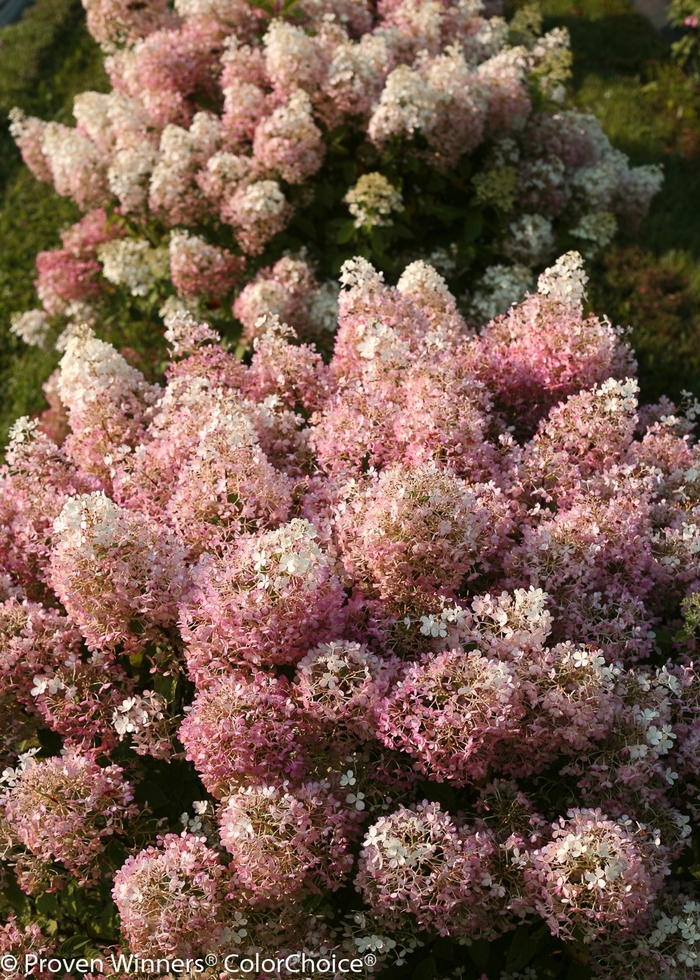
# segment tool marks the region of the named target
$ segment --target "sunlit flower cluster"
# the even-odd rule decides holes
[[[56,317],[50,332],[79,313],[82,320],[118,295],[143,300],[178,295],[193,303],[224,303],[220,316],[231,320],[231,303],[263,265],[262,281],[280,252],[307,234],[311,213],[328,224],[332,241],[341,246],[355,233],[383,255],[394,230],[400,235],[390,250],[398,256],[402,238],[424,232],[405,207],[406,189],[419,202],[425,190],[411,175],[423,167],[429,182],[451,173],[451,186],[462,186],[467,174],[479,209],[496,207],[504,219],[492,245],[499,260],[487,268],[478,263],[472,276],[471,312],[476,319],[488,319],[520,301],[535,275],[553,256],[560,227],[578,238],[587,256],[608,245],[619,225],[634,226],[643,218],[663,178],[659,166],[631,167],[625,155],[612,147],[594,117],[561,108],[570,67],[569,34],[559,27],[541,36],[541,17],[510,28],[496,4],[445,0],[387,2],[303,0],[290,9],[244,0],[224,2],[133,5],[123,0],[84,0],[88,28],[102,47],[112,88],[108,93],[83,92],[74,99],[75,128],[11,112],[11,130],[30,170],[91,215],[110,216],[105,238],[80,255],[69,247],[39,254],[37,290],[43,308],[16,318],[14,331],[28,343],[43,344],[48,338],[41,312]],[[445,222],[440,238],[449,233],[455,216],[430,205],[423,216]],[[253,319],[235,311],[251,340]],[[288,243],[278,236],[299,219]],[[468,159],[479,147],[481,161],[475,170]],[[316,255],[321,264],[331,265],[329,255]],[[481,226],[481,212],[468,215]],[[336,159],[347,160],[340,175]]]
[[[335,348],[328,361],[263,305],[266,287],[284,312],[319,288],[290,257],[250,284],[246,302],[261,311],[250,357],[241,361],[210,326],[182,308],[167,317],[171,355],[164,385],[153,385],[94,332],[80,327],[68,339],[55,384],[70,430],[60,447],[26,418],[16,423],[0,481],[0,643],[3,779],[0,843],[22,889],[35,897],[76,878],[87,887],[105,875],[121,917],[122,942],[138,955],[192,956],[213,950],[320,948],[376,952],[384,962],[401,962],[428,937],[493,940],[539,917],[556,938],[585,943],[606,977],[614,977],[617,952],[629,951],[632,976],[694,976],[698,932],[696,900],[665,883],[683,855],[700,808],[700,687],[693,658],[698,617],[700,483],[693,403],[638,408],[634,359],[621,332],[583,309],[585,282],[579,255],[568,253],[541,275],[539,290],[474,333],[435,268],[412,262],[394,288],[361,256],[342,267]],[[143,774],[171,767],[189,781],[190,800],[170,822]],[[41,939],[8,932],[2,941],[12,950]]]

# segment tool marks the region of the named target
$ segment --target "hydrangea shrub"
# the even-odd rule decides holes
[[[160,330],[156,311],[186,307],[213,320],[228,335],[250,346],[259,312],[276,312],[305,338],[328,350],[337,314],[337,276],[344,260],[363,255],[394,280],[413,259],[425,257],[441,270],[478,325],[520,300],[550,259],[574,245],[590,256],[611,241],[619,225],[636,228],[662,181],[659,167],[630,167],[625,155],[612,147],[595,118],[562,107],[571,58],[566,30],[541,32],[541,17],[533,6],[522,9],[508,24],[493,0],[484,7],[476,0],[303,0],[283,4],[242,0],[177,0],[175,6],[84,0],[89,30],[102,48],[113,89],[108,93],[84,92],[75,98],[75,128],[13,113],[12,132],[31,171],[81,207],[86,216],[63,233],[63,248],[38,254],[36,287],[41,308],[15,314],[12,330],[30,344],[50,345],[69,323],[132,316]]]
[[[57,939],[152,957],[328,951],[431,972],[442,955],[468,977],[554,977],[563,964],[607,978],[697,978],[700,913],[693,886],[692,826],[699,814],[700,689],[694,660],[700,605],[700,466],[693,431],[698,404],[638,406],[634,358],[621,331],[583,309],[586,282],[580,256],[570,252],[540,276],[537,290],[474,334],[441,276],[422,260],[409,264],[394,288],[361,256],[342,267],[338,333],[329,364],[272,312],[257,321],[250,363],[241,362],[209,325],[183,310],[167,317],[170,358],[165,385],[152,386],[85,324],[67,337],[57,385],[68,434],[58,444],[30,419],[18,420],[0,480],[2,779],[0,833],[8,893],[20,913],[1,929],[0,950],[13,955],[55,948]],[[91,923],[85,939],[65,936],[66,908]]]

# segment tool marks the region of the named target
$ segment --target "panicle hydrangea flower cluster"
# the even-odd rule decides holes
[[[323,171],[328,151],[344,132],[354,145],[362,142],[379,163],[366,173],[352,166],[334,204],[364,234],[390,227],[403,211],[401,179],[390,173],[398,148],[439,175],[485,144],[489,150],[472,180],[477,202],[503,211],[505,233],[494,249],[513,265],[494,264],[486,270],[471,297],[473,315],[491,317],[519,300],[555,247],[554,221],[579,238],[587,255],[608,244],[618,225],[638,224],[663,180],[659,166],[630,167],[625,155],[612,147],[593,116],[561,109],[570,62],[567,31],[557,28],[539,38],[541,20],[524,31],[505,22],[499,4],[442,0],[371,3],[367,0],[301,0],[292,10],[245,0],[167,5],[161,0],[144,8],[119,0],[84,0],[88,28],[103,49],[111,92],[83,92],[74,99],[75,128],[11,112],[11,130],[31,172],[88,212],[84,221],[102,225],[104,238],[78,251],[72,246],[39,255],[37,289],[43,308],[16,318],[14,330],[29,343],[46,343],[48,331],[40,313],[69,320],[79,303],[84,313],[109,298],[113,284],[135,297],[149,297],[154,289],[214,305],[239,292],[248,277],[245,258],[261,256],[272,239],[329,187]],[[261,263],[247,262],[254,275]]]
[[[225,927],[226,906],[223,879],[224,870],[217,853],[206,845],[206,839],[183,831],[181,835],[167,834],[152,846],[129,858],[115,877],[114,897],[120,909],[124,931],[131,949],[141,956],[164,954],[190,956],[204,944],[208,948],[216,945]]]
[[[249,787],[232,794],[219,816],[221,842],[233,857],[233,883],[234,895],[240,888],[249,893],[252,904],[297,894],[304,888],[337,890],[353,864],[352,855],[348,853],[348,840],[356,823],[353,813],[329,793],[325,784],[307,783],[295,788],[293,793],[285,792],[286,787]]]
[[[584,939],[610,977],[616,950],[629,950],[634,969],[695,970],[697,907],[664,883],[683,853],[700,807],[700,689],[694,657],[698,619],[700,472],[692,415],[666,401],[638,412],[633,358],[621,332],[583,311],[581,261],[571,253],[546,271],[537,292],[474,334],[435,268],[414,262],[394,288],[362,257],[346,264],[341,275],[340,327],[329,363],[268,311],[248,362],[239,360],[209,325],[180,310],[167,319],[171,357],[164,386],[152,385],[94,333],[81,329],[67,342],[56,385],[70,428],[60,448],[27,419],[16,423],[1,479],[0,667],[5,773],[0,824],[4,853],[29,894],[105,874],[109,839],[118,834],[132,852],[112,881],[125,943],[138,955],[197,955],[206,950],[328,948],[403,958],[428,935],[491,940],[539,915],[555,937]],[[171,758],[200,780],[196,816],[181,835],[132,802],[140,765],[166,766]],[[38,729],[62,738],[62,754],[38,753]],[[325,896],[331,891],[353,904],[340,926]],[[288,260],[269,282],[301,283],[300,269]]]
[[[113,765],[101,768],[90,755],[81,755],[76,749],[69,749],[62,756],[39,761],[32,757],[25,758],[17,770],[7,769],[2,776],[5,786],[3,800],[8,842],[15,840],[37,858],[45,862],[58,861],[80,880],[96,872],[95,865],[110,838],[123,832],[123,824],[137,812],[132,804],[133,794],[130,784],[123,779],[121,767]]]

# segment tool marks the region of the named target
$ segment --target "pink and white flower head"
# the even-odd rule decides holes
[[[101,768],[90,755],[84,755],[75,749],[68,749],[60,756],[42,760],[27,757],[10,779],[10,786],[4,795],[5,815],[13,833],[36,856],[44,861],[56,860],[83,882],[96,873],[100,856],[114,835],[124,833],[124,824],[138,811],[132,804],[133,794],[130,784],[123,779],[122,769],[116,765]]]
[[[151,846],[128,858],[115,877],[113,895],[131,951],[140,956],[194,956],[218,945],[227,924],[225,900],[225,870],[216,852],[207,846],[205,838],[184,832],[180,835],[168,834],[160,839],[158,846]]]
[[[203,238],[184,231],[172,233],[169,247],[171,279],[179,294],[186,297],[201,295],[216,298],[223,296],[230,292],[242,273],[244,266],[244,260],[231,254],[228,250],[209,245]]]
[[[148,637],[155,636],[175,622],[178,603],[188,582],[184,549],[172,531],[139,513],[120,508],[101,492],[68,499],[54,525],[56,543],[52,553],[50,577],[52,586],[91,647],[112,649],[124,643],[128,647],[142,644]],[[139,634],[134,633],[134,624],[139,624]]]
[[[292,210],[278,182],[272,178],[250,182],[236,190],[230,198],[224,200],[221,211],[221,219],[233,227],[240,247],[245,253],[253,256],[261,253],[268,242],[287,225]]]
[[[221,841],[232,856],[233,895],[242,888],[252,904],[279,900],[287,896],[297,895],[305,889],[327,889],[334,891],[340,888],[353,864],[353,858],[348,850],[354,822],[352,814],[321,783],[306,783],[297,787],[248,787],[233,794],[219,815]]]
[[[553,840],[530,855],[530,863],[525,872],[526,888],[539,914],[543,916],[555,935],[572,936],[574,929],[589,940],[606,931],[612,926],[634,928],[636,920],[647,912],[660,885],[645,863],[643,849],[633,826],[628,828],[609,820],[601,810],[575,809],[553,825]]]
[[[66,452],[79,467],[100,476],[107,476],[114,458],[125,452],[140,436],[150,408],[159,393],[156,386],[149,385],[141,373],[130,365],[112,346],[98,339],[89,327],[81,326],[71,331],[60,366],[58,393],[68,412],[72,432],[65,443]]]
[[[379,708],[379,738],[389,747],[401,750],[414,757],[416,770],[439,782],[447,780],[459,785],[477,782],[487,775],[499,743],[516,735],[526,710],[519,676],[511,665],[481,656],[479,652],[458,649],[434,655],[428,653],[408,670]]]
[[[209,689],[199,691],[180,729],[179,737],[208,791],[218,798],[227,799],[237,788],[252,784],[268,784],[281,775],[295,783],[303,779],[306,762],[299,734],[300,718],[286,681],[260,672],[247,679],[243,674],[230,674]]]
[[[463,579],[475,570],[480,562],[487,564],[489,553],[499,548],[499,529],[493,522],[499,507],[496,488],[471,486],[445,470],[429,465],[411,467],[395,464],[349,489],[349,499],[338,521],[339,538],[347,571],[356,579],[365,581],[385,599],[397,599],[418,589],[429,591],[436,588],[458,590]]]
[[[315,529],[306,520],[295,519],[276,530],[241,537],[236,545],[225,550],[220,559],[205,555],[193,571],[195,589],[192,599],[183,607],[181,628],[187,644],[186,653],[189,672],[197,683],[206,683],[242,664],[290,664],[300,659],[314,642],[325,642],[341,634],[344,622],[344,592],[327,556],[317,543]]]
[[[401,808],[389,816],[380,818],[367,831],[360,856],[356,886],[372,909],[390,925],[407,911],[413,914],[421,927],[445,935],[467,934],[478,924],[480,900],[491,891],[487,867],[494,846],[486,835],[472,839],[459,831],[449,814],[442,811],[439,804],[424,801],[411,809]]]
[[[376,733],[376,721],[374,716],[380,702],[400,674],[399,662],[392,658],[382,658],[371,652],[366,645],[350,641],[339,640],[320,645],[312,650],[298,663],[295,690],[306,710],[311,714],[334,725],[345,725],[362,738],[372,738]]]

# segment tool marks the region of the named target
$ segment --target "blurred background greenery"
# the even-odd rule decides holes
[[[593,269],[591,299],[595,311],[606,314],[615,322],[633,328],[632,341],[640,363],[640,379],[645,400],[655,400],[662,392],[676,397],[682,389],[700,391],[700,91],[695,81],[671,61],[670,40],[660,37],[653,27],[624,0],[573,0],[545,0],[546,27],[565,26],[570,30],[574,58],[572,96],[575,106],[596,114],[613,144],[629,155],[633,163],[663,163],[667,178],[640,233],[632,240],[619,239]]]
[[[593,265],[590,292],[593,309],[632,329],[632,342],[637,352],[644,400],[654,400],[663,392],[676,397],[683,388],[700,393],[700,91],[696,83],[671,61],[670,43],[624,0],[544,0],[545,28],[565,26],[570,31],[575,64],[570,97],[576,107],[596,113],[612,141],[637,164],[663,162],[666,180],[640,233],[633,239],[620,239]],[[77,208],[28,174],[8,134],[7,113],[14,104],[31,114],[72,124],[72,96],[83,90],[108,91],[100,51],[87,33],[80,0],[35,0],[18,23],[0,29],[0,442],[4,442],[9,425],[18,415],[36,413],[45,407],[41,385],[57,362],[59,355],[27,347],[9,332],[10,313],[35,306],[33,285],[35,253],[60,245],[59,231],[78,217]]]

